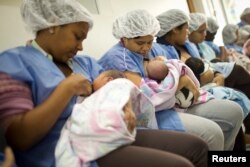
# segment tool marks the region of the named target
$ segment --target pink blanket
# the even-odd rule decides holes
[[[179,60],[174,59],[170,59],[165,61],[169,69],[169,73],[161,83],[157,83],[156,81],[146,78],[142,79],[140,86],[140,88],[145,95],[149,97],[153,104],[154,104],[156,111],[159,111],[165,109],[169,109],[175,107],[176,100],[175,98],[175,94],[179,83],[179,79],[181,75],[188,75],[197,87],[200,88],[200,84],[199,82],[193,73],[191,69],[182,62]],[[212,95],[205,90],[199,89],[200,91],[200,96],[196,104],[205,102],[212,98],[213,98]]]

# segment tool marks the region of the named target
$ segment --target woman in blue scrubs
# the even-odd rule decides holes
[[[5,134],[8,143],[12,148],[15,154],[16,162],[19,167],[51,167],[56,166],[54,152],[62,128],[65,122],[69,118],[78,95],[87,96],[92,92],[92,82],[100,73],[103,69],[93,58],[86,56],[76,56],[76,52],[83,49],[82,42],[87,38],[88,32],[93,27],[93,22],[89,13],[81,4],[74,0],[24,0],[22,6],[21,11],[24,22],[30,30],[34,33],[35,37],[29,46],[15,48],[5,51],[0,54],[0,71],[4,79],[0,79],[0,83],[5,85],[0,93],[1,100],[5,101],[8,96],[8,102],[1,106],[1,113],[8,113],[8,115],[1,120],[5,122]],[[146,167],[155,166],[179,166],[184,167],[203,166],[207,166],[207,145],[200,139],[194,136],[180,133],[155,130],[138,130],[135,142],[131,145],[122,147],[91,163],[91,167],[97,166],[104,167],[123,167],[127,166],[134,167],[142,166]],[[11,90],[14,96],[9,96],[9,86],[5,81],[11,79],[21,82],[29,88],[31,96],[22,97],[19,91],[24,89]],[[28,109],[21,105],[16,105],[16,98],[24,98],[25,104],[31,108]]]
[[[194,25],[192,21],[189,26],[189,16],[184,12],[180,10],[176,9],[172,9],[158,15],[157,18],[161,25],[161,29],[157,35],[157,43],[159,43],[163,49],[168,51],[172,55],[168,58],[173,58],[182,60],[183,62],[191,56],[200,58],[198,51],[191,48],[196,47],[194,44],[187,40],[189,32],[189,29],[194,29]],[[192,114],[198,115],[212,120],[216,122],[220,126],[223,131],[225,140],[224,145],[224,150],[232,150],[234,146],[235,139],[240,128],[243,120],[242,110],[240,106],[234,102],[227,100],[213,99],[201,105],[197,105],[190,107],[188,112]],[[215,74],[214,82],[218,85],[223,85],[224,81],[223,76],[219,73]],[[198,33],[203,34],[206,30],[206,26],[203,32],[201,29]],[[218,107],[220,109],[218,112]]]
[[[169,55],[168,50],[164,50],[159,44],[153,43],[154,37],[159,31],[159,24],[155,17],[151,15],[146,11],[142,10],[134,10],[116,19],[113,26],[113,35],[120,40],[119,42],[105,53],[98,62],[106,69],[114,69],[125,72],[128,78],[133,81],[136,85],[140,86],[141,78],[146,76],[144,68],[144,62],[160,55],[164,56]],[[228,114],[229,110],[235,110],[239,112],[233,112],[235,121],[242,121],[242,112],[240,107],[236,104],[226,101],[217,102],[217,100],[212,100],[212,102],[208,102],[204,104],[195,105],[193,110],[203,112],[212,113],[211,115],[202,114],[198,114],[194,112],[190,112],[191,109],[188,109],[187,113],[182,113],[174,111],[171,107],[165,110],[156,112],[159,129],[170,130],[175,130],[179,131],[182,130],[200,137],[207,142],[210,150],[230,150],[228,143],[224,146],[224,137],[221,129],[213,120],[217,120],[223,122],[223,126],[226,121],[223,115],[221,119],[221,113],[225,113]],[[197,89],[193,84],[189,77],[182,75],[179,82],[179,88],[186,87],[195,94]],[[222,108],[220,112],[214,109],[214,112],[210,111],[213,105]],[[234,129],[238,131],[238,127]]]

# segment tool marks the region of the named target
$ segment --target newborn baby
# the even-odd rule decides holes
[[[115,79],[122,78],[126,78],[126,77],[122,72],[115,70],[108,70],[103,72],[94,80],[93,85],[93,91],[96,91],[106,84],[110,81],[114,80]],[[136,124],[136,118],[134,113],[132,109],[131,103],[130,99],[129,102],[124,106],[123,110],[125,115],[124,116],[124,120],[127,125],[129,131],[130,131],[131,134],[135,128]]]
[[[168,74],[169,70],[167,66],[164,61],[155,59],[151,60],[150,60],[146,66],[146,69],[148,77],[149,78],[158,82],[162,81]]]

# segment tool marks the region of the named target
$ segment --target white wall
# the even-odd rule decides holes
[[[103,53],[118,41],[112,36],[112,23],[116,16],[124,13],[131,10],[136,9],[146,9],[155,16],[168,9],[175,8],[181,9],[188,13],[188,7],[185,0],[176,0],[173,4],[173,0],[99,0],[98,3],[100,14],[98,15],[93,15],[94,21],[94,25],[93,29],[89,32],[87,40],[83,43],[84,49],[83,53],[90,55],[98,59]],[[32,38],[32,35],[28,34],[25,30],[21,18],[19,8],[20,0],[0,0],[0,18],[1,22],[0,31],[0,51],[13,47],[20,45],[24,45],[27,40]]]

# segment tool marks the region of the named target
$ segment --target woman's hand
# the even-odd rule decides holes
[[[66,84],[64,85],[68,88],[67,89],[71,91],[72,95],[74,95],[79,96],[77,95],[85,96],[89,96],[92,92],[92,86],[90,82],[90,81],[87,80],[83,75],[79,74],[73,74],[69,76],[64,80],[63,80],[61,84]]]
[[[223,75],[219,73],[215,74],[215,76],[212,82],[215,83],[216,83],[217,86],[224,86],[224,83],[225,79]]]
[[[186,88],[193,93],[194,97],[194,101],[195,103],[198,99],[200,95],[198,88],[197,88],[192,80],[186,75],[182,75],[179,80],[179,84],[177,90],[177,91],[181,90],[184,86]]]
[[[166,61],[168,59],[164,56],[159,56],[161,55],[157,56],[153,59],[156,60]]]
[[[6,147],[8,148],[5,148],[5,152],[4,157],[5,157],[3,163],[2,162],[1,167],[13,167],[15,162],[14,154],[13,153],[10,147]]]
[[[136,117],[134,112],[133,111],[131,101],[130,99],[129,102],[123,107],[124,115],[124,120],[127,126],[129,132],[132,133],[134,130],[136,126]]]

